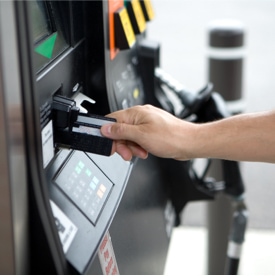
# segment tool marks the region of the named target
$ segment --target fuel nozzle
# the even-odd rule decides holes
[[[188,90],[178,81],[169,74],[159,67],[155,69],[155,77],[160,87],[164,87],[168,88],[171,92],[177,96],[183,106],[182,112],[177,117],[185,118],[199,111],[203,104],[209,100],[213,91],[213,84],[209,83],[199,91],[195,93]]]

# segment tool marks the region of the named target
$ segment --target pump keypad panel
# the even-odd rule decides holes
[[[69,159],[61,171],[55,179],[55,182],[60,189],[69,197],[84,214],[91,222],[95,225],[98,218],[106,200],[111,190],[113,185],[91,161],[86,154],[79,152],[74,152]]]

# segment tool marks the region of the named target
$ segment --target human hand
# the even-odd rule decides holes
[[[101,134],[114,140],[112,153],[116,152],[122,156],[126,160],[130,160],[134,155],[144,159],[147,157],[148,153],[161,157],[167,158],[182,159],[182,142],[184,138],[182,135],[182,127],[184,126],[186,131],[191,130],[193,124],[185,122],[166,112],[150,105],[143,106],[136,106],[125,110],[121,110],[108,115],[108,116],[116,119],[117,123],[105,125],[101,127]]]
[[[157,108],[149,105],[137,106],[109,114],[109,117],[113,117],[117,119],[117,123],[102,126],[101,131],[102,135],[114,140],[112,153],[116,152],[122,156],[125,160],[131,160],[132,156],[137,156],[141,158],[146,158],[149,153],[159,157],[168,158],[172,158],[178,160],[187,160],[195,158],[211,158],[242,161],[255,161],[275,163],[275,149],[274,145],[275,137],[275,130],[274,126],[275,116],[275,111],[236,115],[225,119],[203,124],[196,124],[181,120],[163,110]]]

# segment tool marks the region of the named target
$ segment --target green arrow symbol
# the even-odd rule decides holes
[[[54,33],[37,47],[35,48],[35,52],[36,52],[41,55],[49,59],[51,59],[55,43],[57,37],[57,33]]]

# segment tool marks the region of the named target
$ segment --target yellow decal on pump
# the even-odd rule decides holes
[[[124,7],[120,12],[119,14],[122,25],[127,39],[127,41],[130,47],[135,43],[135,36],[130,20],[126,9]]]
[[[140,34],[141,33],[146,29],[146,23],[139,0],[132,0],[132,5],[135,16],[139,30]]]
[[[146,10],[150,21],[151,20],[153,19],[155,15],[154,16],[154,11],[152,5],[151,0],[143,0],[145,5]]]

